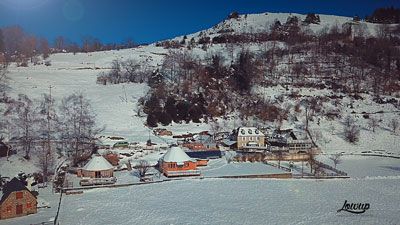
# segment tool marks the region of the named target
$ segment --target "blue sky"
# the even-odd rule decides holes
[[[280,12],[290,12],[303,13],[314,12],[322,14],[330,14],[352,16],[357,14],[363,18],[377,7],[391,6],[400,7],[400,0],[281,0],[277,1],[257,0],[202,0],[198,1],[184,0],[85,0],[0,0],[0,27],[12,25],[20,25],[29,33],[48,38],[51,42],[57,35],[63,35],[71,40],[79,42],[82,36],[90,35],[98,38],[104,42],[119,42],[130,38],[139,43],[148,43],[198,31],[213,26],[225,18],[230,12],[235,11],[242,13]]]

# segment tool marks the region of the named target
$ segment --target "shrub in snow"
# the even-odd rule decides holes
[[[311,13],[307,14],[307,15],[304,21],[302,21],[306,24],[310,24],[312,23],[314,24],[318,24],[320,23],[320,19],[319,15],[317,15],[313,13]]]
[[[390,124],[388,124],[391,129],[392,129],[393,133],[396,133],[396,131],[399,126],[400,125],[398,120],[394,118],[388,123]]]
[[[344,129],[344,133],[345,137],[348,142],[353,143],[357,142],[359,139],[360,133],[360,129],[356,124],[352,124],[349,126],[345,126]]]
[[[19,67],[28,67],[28,61],[26,60],[24,60],[22,61],[16,65]]]
[[[230,13],[228,17],[228,19],[238,19],[239,17],[239,13],[235,11],[235,12]]]

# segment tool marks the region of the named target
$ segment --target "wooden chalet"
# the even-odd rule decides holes
[[[3,193],[0,200],[0,220],[5,219],[23,216],[30,214],[34,214],[37,213],[37,201],[35,192],[31,192],[31,191],[27,189],[23,182],[16,178],[14,178],[6,184],[3,188]]]

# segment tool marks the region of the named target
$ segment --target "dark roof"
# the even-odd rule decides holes
[[[13,179],[4,185],[3,190],[3,195],[0,200],[0,204],[7,199],[9,195],[13,192],[26,190],[31,193],[26,187],[22,181],[16,178],[13,178]]]
[[[0,157],[6,157],[9,149],[8,148],[6,145],[1,142],[0,143]]]

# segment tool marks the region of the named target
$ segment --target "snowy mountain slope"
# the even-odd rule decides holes
[[[104,134],[109,134],[126,136],[131,141],[146,141],[151,133],[144,125],[145,118],[135,116],[135,111],[138,99],[146,94],[149,88],[147,85],[130,83],[104,86],[96,83],[96,77],[100,72],[108,71],[113,60],[118,59],[122,60],[133,59],[139,62],[146,62],[152,68],[159,68],[168,50],[153,44],[132,49],[87,53],[58,53],[50,56],[51,66],[39,65],[35,66],[31,65],[27,68],[11,65],[9,69],[12,89],[11,96],[15,97],[21,93],[27,94],[32,98],[38,98],[44,93],[49,93],[49,86],[52,85],[52,95],[59,101],[65,96],[73,92],[83,92],[91,101],[100,126],[105,126]],[[389,151],[400,152],[400,140],[397,135],[392,135],[386,124],[392,118],[400,117],[391,104],[379,105],[371,101],[370,96],[366,96],[364,101],[357,102],[357,112],[376,112],[381,110],[391,112],[381,115],[383,122],[377,132],[372,133],[366,124],[362,122],[362,141],[355,145],[346,143],[341,135],[343,124],[339,121],[326,121],[322,120],[320,126],[314,121],[311,125],[315,129],[321,131],[324,138],[317,141],[329,151],[371,150],[380,149]],[[305,15],[285,13],[264,13],[258,14],[240,15],[238,19],[226,20],[207,30],[188,35],[188,39],[194,37],[199,38],[200,33],[210,35],[217,35],[221,29],[230,28],[239,33],[256,32],[268,29],[270,24],[277,19],[284,23],[289,16],[297,16],[304,21]],[[201,59],[217,53],[229,58],[227,47],[222,44],[212,44],[206,51],[197,46],[189,50],[185,48],[175,49],[179,51],[189,51]],[[327,15],[320,15],[321,24],[310,24],[310,29],[316,32],[325,27],[329,27],[335,24],[341,25],[352,20],[353,18]],[[176,124],[166,127],[171,130],[180,133],[194,132],[211,129],[208,124],[190,124]],[[257,90],[267,98],[273,99],[278,96],[291,94],[279,85],[262,90]],[[235,46],[233,54],[237,53],[244,47],[255,53],[266,48],[263,44],[255,43],[250,43],[245,46]],[[226,122],[219,120],[222,127],[229,131],[242,124],[255,123],[250,121],[236,121],[232,120]],[[298,91],[304,95],[326,95],[330,92],[313,89],[301,88],[294,88],[290,91]],[[370,34],[375,31],[375,24],[366,23]],[[343,115],[351,114],[352,110],[342,106]],[[335,129],[335,135],[331,135],[332,125]],[[287,99],[287,103],[294,103],[294,99]],[[296,125],[296,121],[288,121],[292,126]],[[278,44],[285,48],[285,43],[279,42]],[[180,40],[183,38],[178,36],[175,40]],[[164,140],[156,139],[154,140],[162,142]]]
[[[189,41],[192,37],[197,41],[203,36],[208,36],[212,38],[220,34],[227,33],[236,34],[269,32],[271,25],[277,20],[284,24],[289,17],[297,16],[303,22],[307,15],[294,13],[275,13],[265,12],[267,13],[253,14],[239,15],[239,18],[227,19],[217,24],[211,28],[191,34],[186,35]],[[308,28],[315,34],[317,34],[324,29],[330,29],[334,24],[341,28],[344,23],[351,23],[354,25],[366,26],[366,35],[376,35],[377,24],[362,21],[358,22],[353,22],[353,18],[341,16],[319,14],[320,18],[320,23],[318,24],[302,25],[303,29]],[[183,36],[180,36],[172,39],[178,41],[182,40]]]
[[[15,67],[13,64],[9,69],[10,85],[12,88],[11,97],[15,97],[19,94],[27,94],[29,97],[38,99],[43,94],[48,94],[50,85],[52,94],[57,101],[74,92],[81,92],[87,96],[90,100],[100,125],[106,127],[105,133],[114,134],[117,130],[119,135],[131,135],[134,133],[139,136],[143,133],[148,137],[148,131],[143,125],[143,120],[134,116],[134,109],[138,98],[144,96],[149,88],[144,84],[111,85],[107,86],[96,84],[96,78],[99,73],[106,70],[110,67],[110,63],[115,59],[134,59],[139,62],[147,60],[153,63],[154,67],[160,62],[165,51],[161,48],[146,47],[146,51],[141,48],[133,49],[128,49],[119,51],[97,52],[85,54],[79,53],[75,55],[68,53],[64,53],[52,55],[49,59],[52,65],[50,66],[39,65],[26,67]]]

